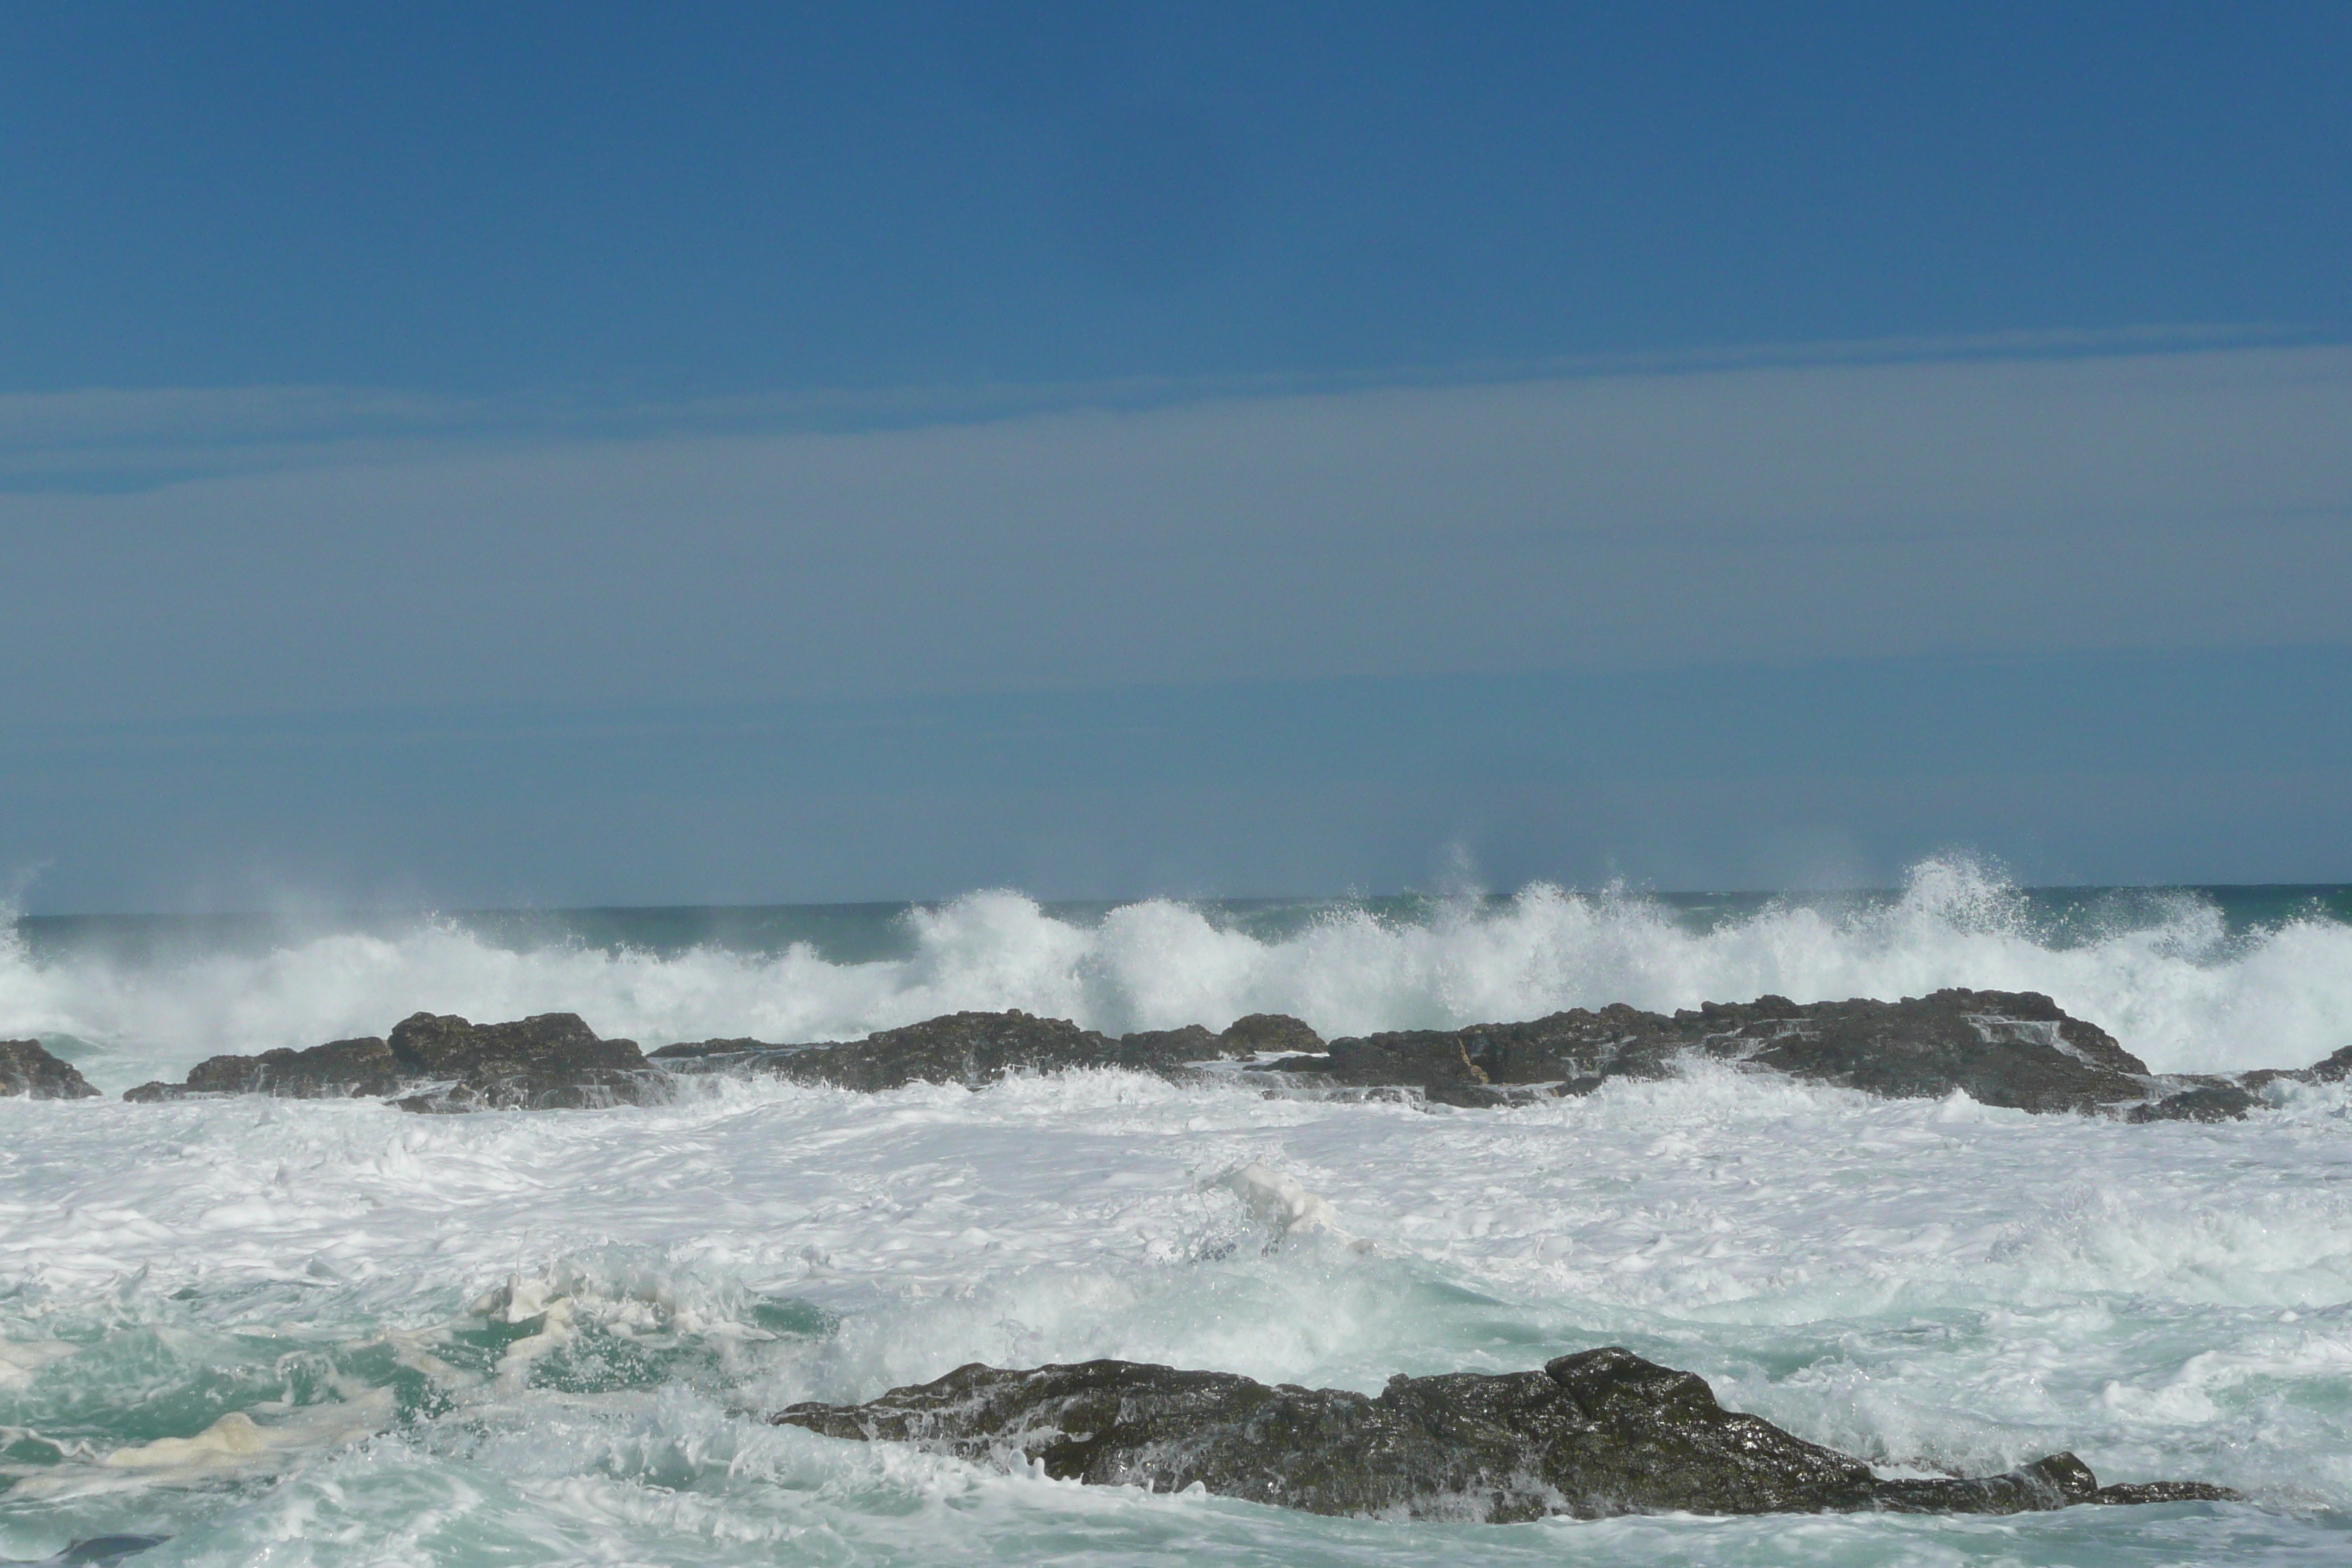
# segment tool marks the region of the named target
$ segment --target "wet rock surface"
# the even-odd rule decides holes
[[[81,1099],[97,1097],[102,1092],[89,1083],[76,1068],[51,1054],[35,1039],[0,1040],[0,1097],[27,1097],[38,1100]]]
[[[338,1041],[300,1050],[278,1049],[253,1057],[218,1056],[200,1063],[182,1084],[150,1083],[126,1092],[125,1100],[152,1102],[209,1095],[252,1093],[288,1098],[381,1098],[412,1112],[453,1112],[493,1109],[593,1108],[658,1101],[667,1096],[667,1078],[650,1067],[634,1041],[600,1039],[576,1014],[546,1014],[501,1024],[476,1025],[462,1017],[418,1013],[394,1026],[388,1037]]]
[[[1864,999],[1801,1005],[1772,995],[1744,1004],[1710,1004],[1668,1016],[1621,1005],[1563,1012],[1524,1023],[1381,1034],[1333,1041],[1326,1053],[1272,1063],[1273,1070],[1334,1086],[1418,1088],[1432,1101],[1460,1105],[1505,1104],[1537,1085],[1559,1093],[1586,1093],[1612,1077],[1663,1078],[1693,1054],[1893,1098],[1940,1098],[1958,1089],[1981,1103],[2040,1112],[2149,1110],[2149,1118],[2235,1116],[2256,1102],[2252,1095],[2219,1080],[2163,1080],[2094,1024],[2069,1016],[2044,994],[1952,989],[1892,1003]]]
[[[2104,1488],[2074,1455],[2059,1453],[2003,1475],[1968,1479],[1880,1479],[1865,1463],[1805,1441],[1756,1416],[1724,1410],[1704,1380],[1612,1346],[1559,1358],[1537,1373],[1395,1377],[1379,1395],[1261,1384],[1239,1375],[1109,1360],[1016,1372],[969,1364],[930,1384],[896,1389],[864,1405],[794,1405],[772,1419],[839,1438],[908,1442],[1009,1468],[1038,1462],[1054,1478],[1178,1490],[1199,1483],[1209,1492],[1323,1514],[1494,1522],[1670,1511],[1726,1515],[1811,1510],[2008,1513],[2079,1504],[2229,1500],[2235,1494],[2197,1482],[2161,1482]]]
[[[1171,1030],[1132,1033],[1116,1039],[1069,1022],[1014,1011],[961,1012],[871,1035],[859,1041],[772,1047],[751,1039],[712,1040],[666,1047],[652,1053],[653,1063],[679,1071],[753,1070],[796,1081],[872,1092],[924,1081],[982,1088],[1013,1073],[1042,1073],[1085,1068],[1117,1068],[1176,1075],[1199,1063],[1279,1049],[1315,1049],[1322,1043],[1304,1022],[1282,1016],[1253,1014],[1219,1034],[1197,1025]]]

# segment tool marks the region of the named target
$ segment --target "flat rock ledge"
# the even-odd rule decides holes
[[[37,1100],[62,1100],[97,1098],[102,1092],[87,1081],[78,1068],[58,1058],[33,1039],[0,1040],[0,1097],[27,1097]]]
[[[459,1016],[417,1013],[394,1026],[388,1037],[336,1041],[301,1050],[276,1049],[255,1057],[218,1056],[200,1063],[181,1085],[153,1082],[125,1091],[125,1100],[152,1102],[236,1094],[257,1094],[295,1099],[382,1098],[406,1110],[436,1114],[495,1109],[597,1108],[660,1102],[669,1098],[668,1077],[649,1066],[635,1041],[600,1039],[576,1014],[547,1014],[496,1025],[475,1025]]]
[[[683,1076],[755,1074],[868,1093],[924,1082],[982,1088],[1013,1075],[1115,1068],[1182,1079],[1212,1075],[1276,1092],[1401,1097],[1438,1106],[1492,1107],[1590,1092],[1612,1079],[1667,1079],[1694,1058],[1901,1100],[1965,1094],[1982,1104],[2033,1111],[2101,1114],[2132,1121],[2231,1120],[2264,1104],[2261,1090],[2275,1079],[2332,1083],[2352,1075],[2352,1047],[2311,1068],[2225,1077],[2155,1075],[2111,1037],[2039,994],[1948,989],[1920,998],[1799,1004],[1776,996],[1659,1015],[1622,1005],[1561,1012],[1528,1022],[1381,1033],[1326,1042],[1295,1016],[1253,1014],[1215,1033],[1199,1026],[1112,1037],[1066,1021],[1013,1011],[957,1013],[845,1041],[782,1046],[743,1037],[675,1044],[645,1055],[633,1040],[600,1038],[576,1014],[547,1014],[494,1026],[419,1012],[380,1037],[205,1060],[180,1084],[147,1083],[124,1095],[138,1102],[251,1093],[293,1098],[379,1097],[410,1111],[608,1107],[667,1101]],[[23,1047],[67,1076],[54,1093],[96,1092],[32,1042],[0,1044],[0,1087],[10,1082],[7,1051]]]
[[[1011,1469],[1038,1463],[1053,1478],[1173,1491],[1197,1485],[1214,1494],[1329,1515],[1488,1522],[1676,1511],[1716,1515],[1865,1510],[2002,1514],[2075,1505],[2235,1500],[2235,1492],[2198,1482],[2103,1486],[2073,1453],[2058,1453],[2000,1476],[1886,1480],[1863,1462],[1801,1439],[1757,1416],[1724,1410],[1704,1380],[1611,1346],[1558,1358],[1538,1372],[1396,1376],[1379,1395],[1263,1384],[1234,1374],[1109,1360],[1016,1372],[969,1364],[930,1384],[898,1388],[866,1405],[795,1404],[771,1419],[842,1439],[904,1442]]]

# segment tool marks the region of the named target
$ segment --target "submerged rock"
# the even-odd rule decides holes
[[[110,1568],[130,1557],[163,1544],[169,1537],[120,1534],[79,1541],[47,1558],[37,1560],[0,1560],[0,1568]]]
[[[97,1098],[101,1092],[85,1079],[79,1069],[51,1054],[35,1039],[0,1040],[0,1097],[22,1096],[38,1100]]]
[[[876,1092],[920,1081],[982,1088],[1013,1073],[1044,1073],[1086,1068],[1118,1068],[1174,1075],[1202,1062],[1260,1054],[1270,1048],[1316,1049],[1322,1043],[1308,1025],[1277,1015],[1251,1015],[1217,1034],[1197,1025],[1173,1030],[1138,1032],[1115,1039],[1066,1020],[1035,1016],[1016,1009],[1003,1012],[961,1012],[870,1035],[862,1040],[778,1047],[747,1039],[708,1040],[665,1047],[651,1054],[654,1063],[680,1071],[752,1070],[799,1082]]]
[[[2073,1454],[2053,1455],[2003,1475],[1968,1479],[1883,1480],[1864,1463],[1799,1438],[1756,1416],[1724,1410],[1704,1380],[1611,1346],[1559,1358],[1535,1373],[1393,1377],[1380,1395],[1260,1384],[1238,1375],[1109,1360],[1016,1372],[969,1364],[929,1384],[898,1388],[864,1405],[794,1405],[772,1418],[834,1437],[908,1442],[999,1465],[1038,1463],[1053,1478],[1173,1490],[1198,1484],[1213,1493],[1330,1515],[1492,1521],[1671,1511],[1723,1514],[1809,1511],[2014,1512],[2085,1503],[2230,1500],[2236,1494],[2196,1482],[2103,1488]]]
[[[2240,1119],[2264,1103],[2256,1094],[2237,1083],[2220,1079],[2190,1080],[2189,1086],[2129,1109],[2124,1119],[2134,1123],[2176,1121],[2217,1121]]]
[[[150,1083],[125,1092],[125,1100],[149,1102],[221,1094],[253,1093],[286,1098],[389,1098],[399,1109],[429,1113],[489,1109],[596,1108],[666,1100],[667,1077],[650,1067],[634,1041],[600,1039],[576,1014],[546,1014],[501,1024],[474,1025],[463,1017],[419,1013],[395,1026],[389,1037],[338,1041],[305,1049],[277,1049],[255,1057],[221,1056],[198,1063],[183,1084]]]
[[[1950,989],[1892,1003],[1864,999],[1801,1005],[1771,994],[1746,1004],[1708,1004],[1668,1016],[1616,1005],[1596,1010],[1575,1009],[1525,1023],[1388,1033],[1333,1041],[1326,1053],[1271,1064],[1299,1080],[1353,1087],[1410,1087],[1440,1103],[1480,1106],[1525,1097],[1525,1086],[1547,1086],[1555,1093],[1585,1093],[1612,1077],[1669,1077],[1692,1054],[1893,1098],[1942,1098],[1958,1089],[1980,1103],[2035,1111],[2114,1111],[2127,1106],[2173,1106],[2154,1117],[2235,1115],[2254,1103],[2253,1096],[2218,1082],[2178,1092],[2096,1026],[2067,1015],[2044,994]]]

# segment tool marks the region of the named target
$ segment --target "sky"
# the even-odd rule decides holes
[[[2040,883],[2352,880],[2352,10],[2339,5],[7,5],[0,100],[0,900],[26,910],[867,900],[1012,884],[1047,897],[1251,896],[1614,878],[1669,889],[1885,884],[1919,855],[1967,849]]]

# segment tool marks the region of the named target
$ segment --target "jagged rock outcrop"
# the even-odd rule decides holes
[[[1117,1068],[1181,1078],[1220,1071],[1270,1088],[1410,1092],[1433,1103],[1476,1108],[1590,1091],[1612,1077],[1666,1078],[1694,1055],[1894,1098],[1939,1098],[1958,1090],[1989,1106],[2117,1115],[2132,1121],[2231,1120],[2263,1103],[2258,1092],[2272,1080],[2332,1082],[2352,1076],[2352,1047],[2309,1068],[2226,1076],[2158,1076],[2096,1026],[2071,1016],[2041,994],[1950,990],[1890,1003],[1865,999],[1799,1005],[1778,995],[1658,1015],[1619,1005],[1457,1029],[1393,1031],[1324,1043],[1301,1019],[1251,1014],[1215,1034],[1200,1026],[1112,1037],[1020,1011],[954,1013],[850,1041],[784,1046],[739,1037],[668,1045],[646,1057],[631,1040],[602,1040],[574,1014],[551,1014],[494,1026],[417,1013],[388,1036],[205,1060],[180,1084],[143,1084],[124,1098],[150,1101],[240,1092],[295,1098],[378,1097],[412,1110],[609,1106],[666,1100],[675,1075],[750,1071],[869,1093],[924,1081],[982,1089],[1012,1074]],[[0,1092],[10,1092],[12,1051],[34,1053],[60,1095],[97,1092],[32,1042],[0,1042]]]
[[[2245,1089],[2257,1090],[2271,1082],[2284,1080],[2315,1084],[2326,1084],[2340,1082],[2352,1076],[2352,1046],[2347,1046],[2310,1067],[2295,1069],[2259,1069],[2238,1076],[2235,1082]]]
[[[658,1101],[667,1097],[667,1077],[650,1067],[634,1041],[600,1039],[576,1014],[546,1014],[501,1024],[475,1025],[462,1017],[418,1013],[394,1026],[388,1037],[343,1040],[299,1050],[277,1049],[255,1057],[221,1056],[198,1063],[183,1084],[150,1083],[125,1092],[126,1100],[154,1101],[209,1095],[253,1093],[287,1098],[384,1098],[411,1111],[450,1112],[488,1109],[593,1108]]]
[[[1252,1015],[1218,1034],[1196,1025],[1172,1030],[1131,1033],[1117,1040],[1068,1021],[1010,1012],[961,1012],[871,1035],[858,1041],[775,1047],[745,1038],[676,1044],[652,1052],[653,1062],[680,1071],[754,1070],[797,1081],[871,1092],[918,1082],[955,1083],[980,1089],[1014,1072],[1044,1073],[1080,1068],[1117,1068],[1171,1074],[1221,1058],[1255,1056],[1271,1048],[1314,1049],[1322,1042],[1303,1021],[1275,1015]]]
[[[1213,1493],[1330,1515],[1491,1521],[1670,1511],[1727,1514],[1822,1510],[2005,1513],[2089,1503],[2228,1500],[2235,1494],[2197,1482],[2104,1487],[2074,1455],[2056,1454],[2004,1475],[1971,1479],[1880,1479],[1866,1464],[1799,1438],[1757,1416],[1724,1410],[1705,1381],[1612,1346],[1559,1358],[1535,1373],[1393,1377],[1380,1395],[1260,1384],[1238,1375],[1109,1360],[1016,1372],[970,1364],[928,1384],[894,1389],[865,1405],[793,1405],[772,1419],[843,1439],[905,1441],[999,1465],[1037,1462],[1054,1478],[1174,1490],[1198,1484]]]
[[[1333,1041],[1326,1052],[1270,1064],[1298,1081],[1352,1087],[1408,1087],[1442,1104],[1504,1104],[1538,1085],[1559,1093],[1585,1093],[1611,1077],[1668,1077],[1683,1058],[1697,1054],[1892,1098],[1934,1098],[1959,1089],[1982,1103],[2042,1112],[2146,1110],[2142,1120],[2238,1115],[2257,1102],[2251,1093],[2221,1080],[2163,1080],[2094,1024],[2069,1016],[2044,994],[1951,989],[1891,1003],[1865,999],[1801,1005],[1773,995],[1745,1004],[1709,1003],[1668,1016],[1616,1005],[1596,1010],[1577,1009],[1523,1023],[1386,1033]]]
[[[87,1081],[78,1068],[51,1054],[35,1039],[0,1040],[0,1097],[24,1096],[38,1100],[81,1099],[98,1097],[101,1092]]]

